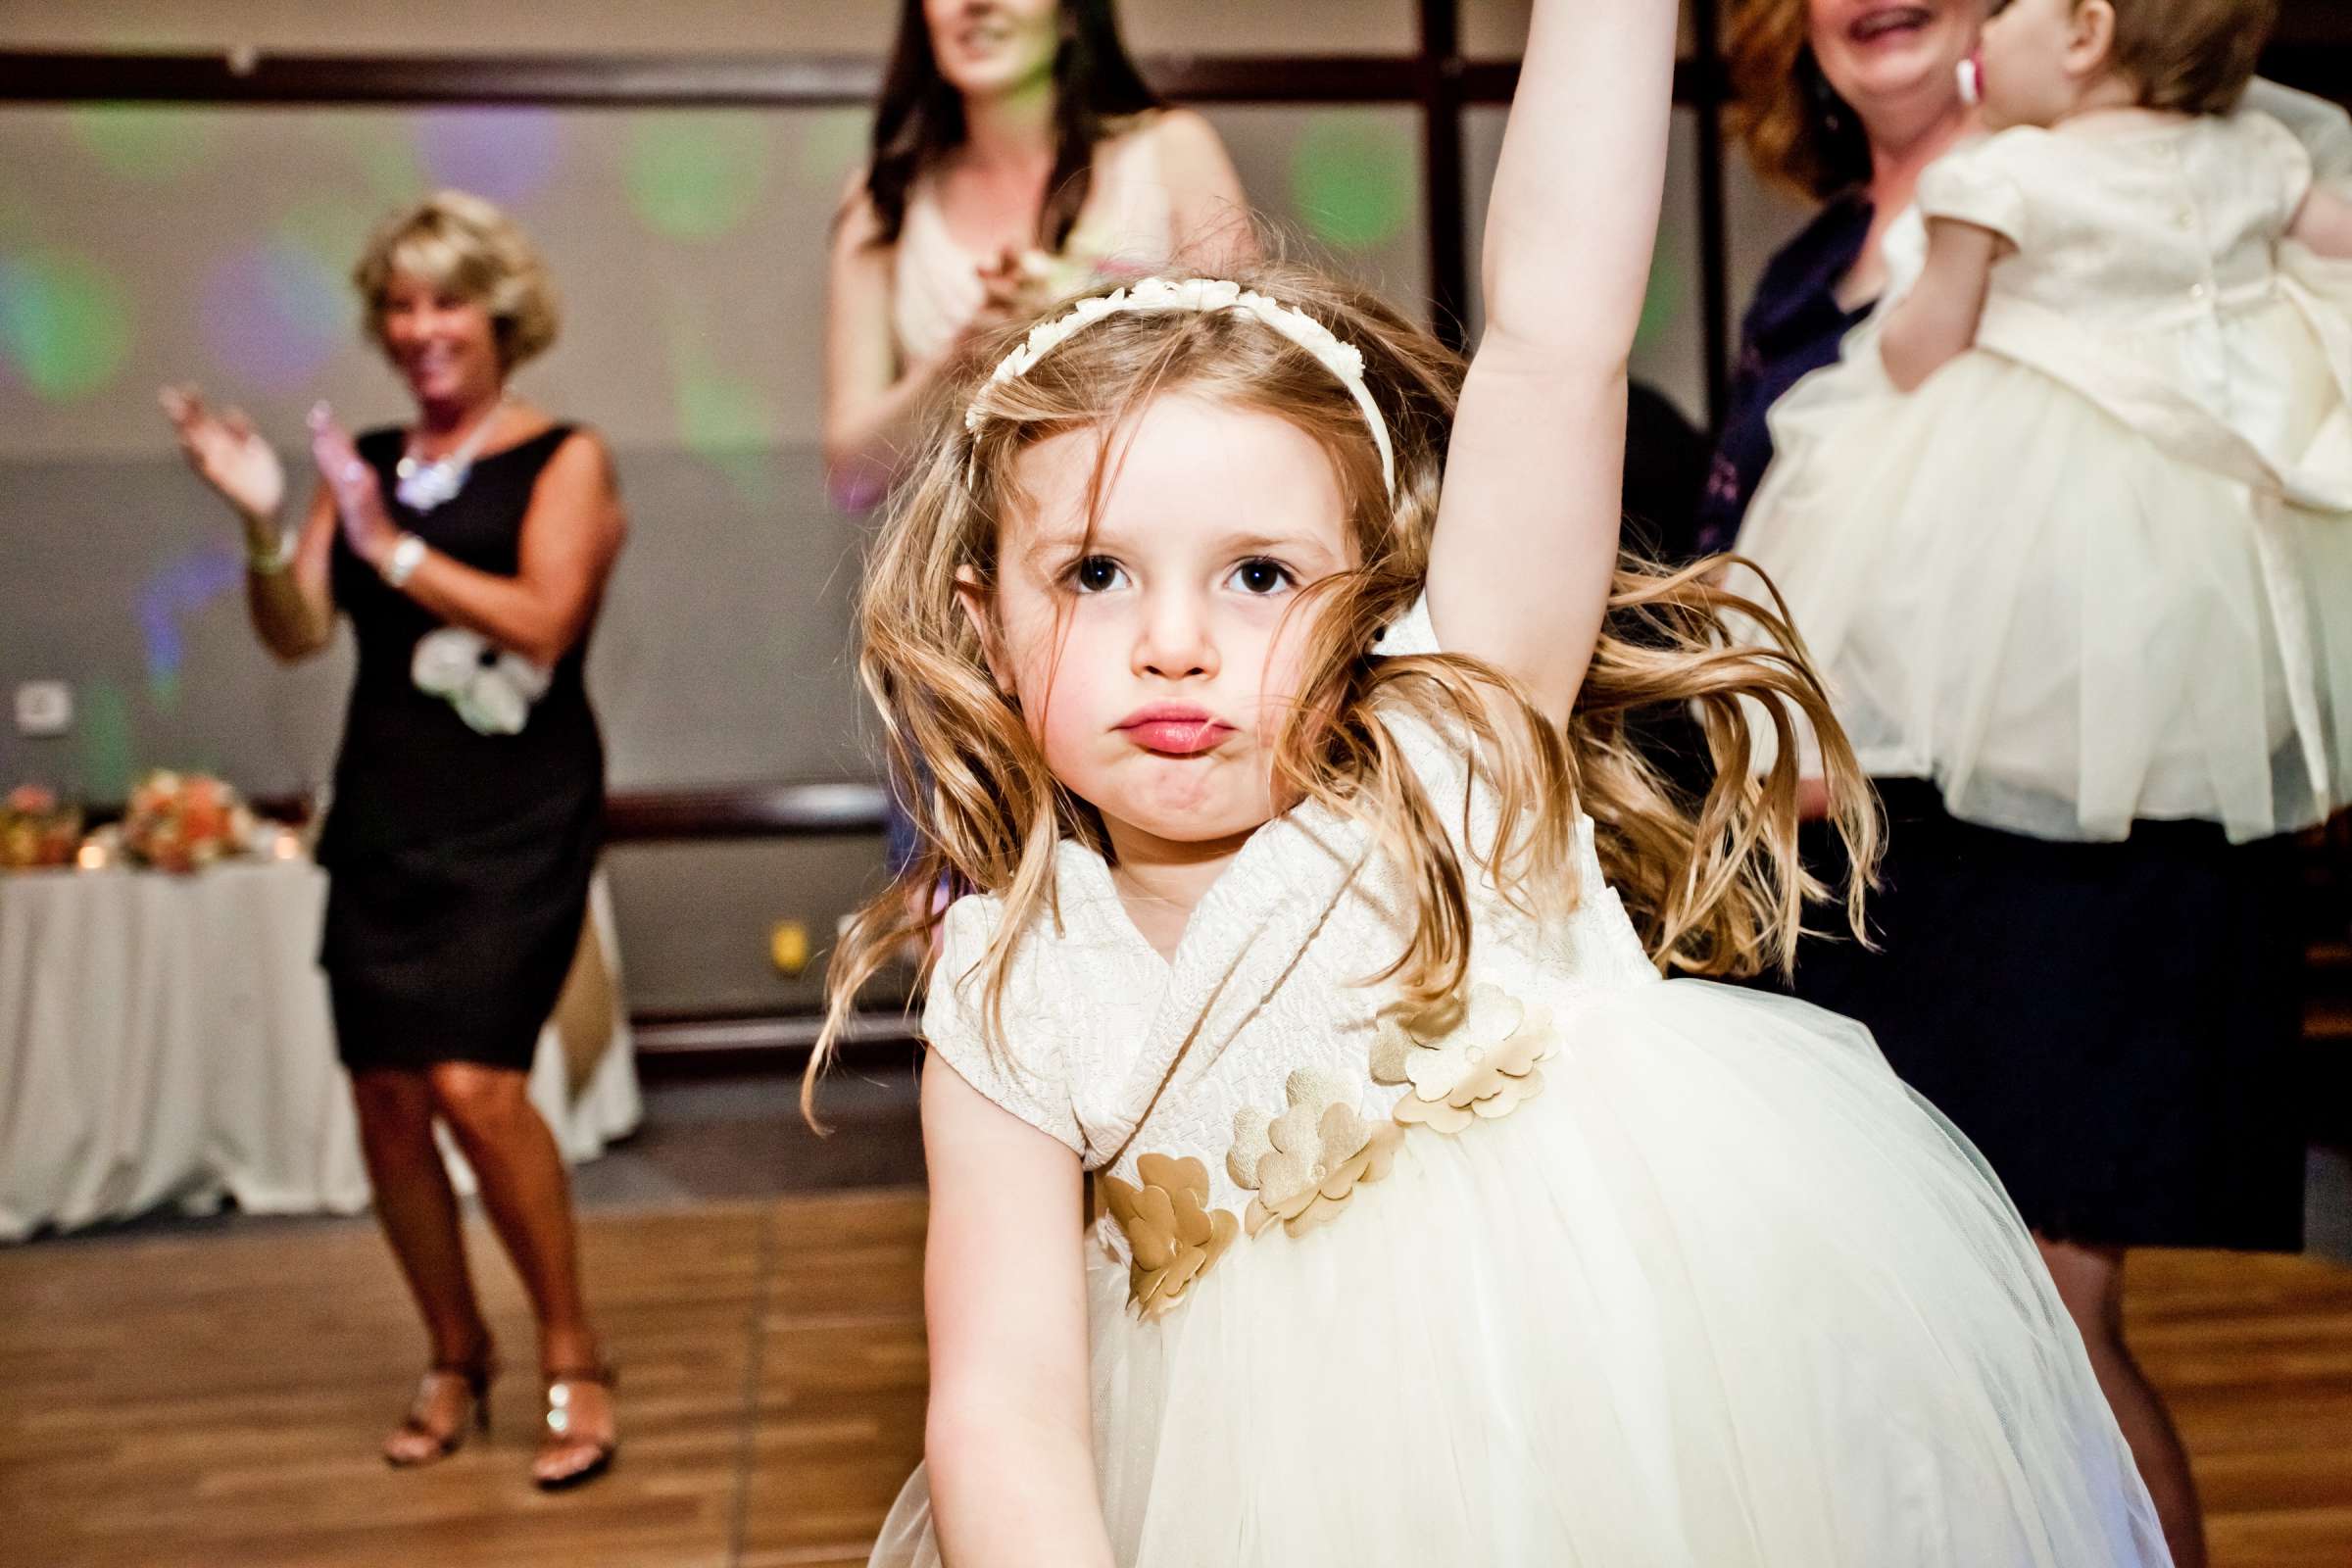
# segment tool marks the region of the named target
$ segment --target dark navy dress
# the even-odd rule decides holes
[[[603,742],[584,686],[585,638],[565,655],[518,734],[483,735],[468,727],[447,701],[417,689],[410,672],[416,642],[440,623],[356,557],[338,534],[332,564],[335,603],[352,620],[360,656],[318,858],[331,876],[320,961],[328,977],[341,1057],[348,1067],[415,1069],[458,1059],[526,1071],[577,947],[601,836],[604,791]],[[376,471],[393,520],[459,562],[503,576],[516,572],[521,523],[539,476],[572,429],[563,425],[476,461],[462,491],[431,513],[413,513],[392,496],[402,432],[382,429],[361,437],[358,450]]]

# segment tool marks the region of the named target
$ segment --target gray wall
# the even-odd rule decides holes
[[[90,108],[0,108],[0,702],[23,680],[65,679],[78,700],[74,729],[56,740],[20,737],[0,710],[0,787],[35,778],[104,801],[150,765],[210,767],[257,794],[302,792],[327,776],[349,666],[346,648],[293,670],[273,665],[250,639],[229,520],[172,456],[152,394],[163,381],[194,376],[294,451],[304,409],[322,395],[358,424],[400,417],[397,389],[356,334],[344,272],[375,215],[439,183],[472,186],[509,204],[548,253],[568,308],[563,341],[519,379],[525,395],[600,427],[614,445],[634,527],[590,663],[619,791],[873,773],[849,665],[848,607],[869,519],[838,514],[822,497],[816,457],[824,233],[836,193],[862,151],[863,113]],[[612,866],[632,999],[661,1008],[800,1004],[812,993],[766,964],[768,923],[796,917],[821,937],[879,871],[878,843],[662,846],[615,851]],[[1406,108],[1216,109],[1253,203],[1312,255],[1416,308],[1425,295],[1417,120]],[[545,48],[543,9],[439,0],[331,7],[255,0],[200,8],[143,1],[106,8],[24,0],[0,19],[0,47]],[[1129,32],[1140,50],[1397,52],[1414,41],[1406,0],[1310,0],[1277,9],[1231,0],[1128,0]],[[601,0],[566,10],[567,48],[875,49],[893,7],[774,6],[710,0],[655,10]],[[1640,371],[1701,414],[1695,207],[1686,118]],[[1470,52],[1507,55],[1524,27],[1524,0],[1481,0],[1464,12]],[[1793,215],[1735,179],[1743,229],[1738,287]],[[1500,129],[1500,111],[1477,112],[1467,136],[1474,242]]]
[[[178,464],[152,399],[157,385],[188,376],[248,409],[296,465],[302,411],[322,395],[360,424],[400,417],[396,387],[357,335],[344,272],[377,212],[442,182],[485,187],[512,207],[546,251],[566,299],[563,340],[518,379],[525,395],[600,427],[614,445],[634,530],[598,632],[589,673],[608,735],[615,790],[873,774],[848,662],[850,601],[869,518],[839,514],[822,495],[817,450],[823,251],[827,219],[864,132],[862,113],[0,108],[0,700],[30,679],[68,681],[78,710],[66,736],[29,739],[0,716],[0,787],[37,778],[93,801],[119,799],[137,772],[160,765],[216,769],[256,795],[302,792],[328,776],[348,668],[347,649],[291,670],[274,665],[250,638],[228,515]],[[643,1006],[760,1005],[805,1001],[808,989],[765,969],[769,921],[797,917],[821,935],[873,880],[879,843],[616,851],[613,866],[631,994]],[[1335,266],[1410,303],[1424,294],[1413,119],[1410,111],[1235,109],[1215,114],[1255,201]]]

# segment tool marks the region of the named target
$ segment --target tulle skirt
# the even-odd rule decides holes
[[[1602,1568],[2110,1568],[2169,1563],[2148,1499],[2033,1244],[1995,1182],[1964,1141],[1893,1078],[1859,1025],[1795,1002],[1683,980],[1589,998],[1556,1011],[1565,1045],[1538,1098],[1457,1137],[1414,1130],[1386,1181],[1359,1188],[1332,1223],[1298,1239],[1275,1230],[1235,1246],[1165,1318],[1144,1322],[1128,1308],[1125,1270],[1106,1257],[1092,1269],[1094,1402],[1102,1505],[1120,1564],[1368,1568],[1470,1564]],[[890,1517],[874,1564],[936,1564],[924,1477],[918,1470]]]
[[[2135,818],[2216,820],[2238,842],[2308,827],[2352,801],[2352,514],[2316,509],[2194,463],[2042,370],[1984,350],[1962,354],[1907,397],[1885,380],[1872,344],[1801,385],[1772,415],[1777,456],[1738,544],[1783,593],[1867,773],[1936,780],[1955,817],[2050,839],[2122,840]],[[2278,402],[2306,412],[2302,436],[2336,465],[2343,406],[2329,362],[2298,314],[2281,305],[2267,314],[2265,370],[2288,382]]]

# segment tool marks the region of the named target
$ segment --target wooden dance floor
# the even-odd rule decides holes
[[[366,1222],[303,1222],[203,1234],[42,1244],[0,1253],[0,1561],[49,1568],[804,1568],[854,1563],[919,1448],[924,1377],[920,1316],[921,1194],[892,1191],[641,1212],[593,1212],[584,1219],[588,1267],[603,1323],[621,1365],[626,1446],[613,1476],[576,1495],[540,1496],[525,1482],[536,1412],[527,1321],[514,1284],[478,1224],[473,1237],[491,1313],[514,1369],[497,1394],[492,1437],[427,1472],[394,1474],[372,1456],[419,1358],[416,1333],[387,1253]],[[2131,1309],[2136,1345],[2176,1409],[2208,1501],[2217,1568],[2341,1568],[2352,1559],[2352,1270],[2303,1260],[2192,1253],[2135,1259]]]

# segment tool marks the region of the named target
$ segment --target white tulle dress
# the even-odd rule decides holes
[[[1096,1459],[1116,1560],[1140,1568],[2144,1568],[2169,1563],[2149,1501],[2034,1246],[1994,1179],[1957,1133],[1893,1078],[1861,1027],[1799,1003],[1716,984],[1659,979],[1584,837],[1575,911],[1544,922],[1475,887],[1473,958],[1458,1016],[1398,1017],[1384,987],[1361,983],[1398,951],[1403,906],[1397,882],[1361,828],[1302,808],[1260,829],[1200,905],[1171,963],[1131,925],[1101,858],[1065,844],[1056,872],[1061,922],[1025,943],[1005,999],[1009,1058],[983,1045],[970,970],[1001,916],[997,900],[971,896],[953,906],[924,1028],[932,1049],[983,1093],[1081,1154],[1105,1200],[1089,1239]],[[1416,721],[1394,725],[1443,820],[1487,843],[1494,811],[1463,754]],[[871,1560],[880,1566],[939,1562],[920,1470],[896,1505]],[[1425,614],[1391,630],[1392,651],[1427,651]]]
[[[1776,455],[1738,542],[1785,595],[1868,772],[1936,780],[1955,816],[2050,839],[2122,840],[2135,818],[2217,820],[2239,842],[2305,827],[2352,801],[2352,268],[2281,240],[2313,181],[2306,146],[2265,113],[2226,117],[2101,116],[2059,130],[2019,127],[1955,149],[1921,178],[1918,211],[1989,228],[2012,246],[1994,266],[1976,344],[1906,396],[1884,373],[1876,317],[1850,335],[1839,363],[1803,380],[1771,414]]]

